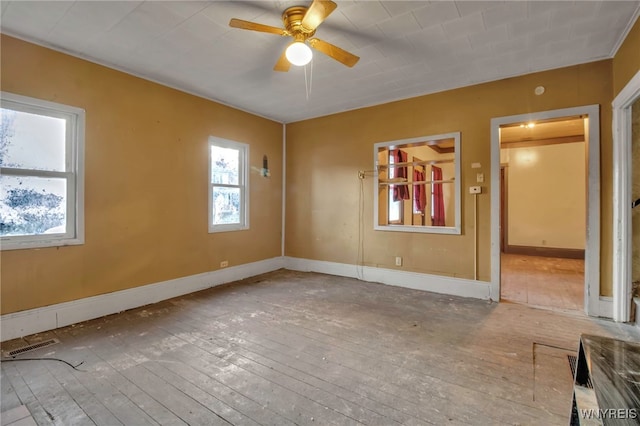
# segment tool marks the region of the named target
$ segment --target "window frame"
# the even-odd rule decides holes
[[[0,174],[7,176],[66,179],[66,232],[49,234],[6,236],[0,236],[0,250],[8,250],[42,248],[84,244],[84,166],[85,128],[85,110],[81,108],[1,91],[0,96],[0,107],[15,111],[62,119],[66,119],[65,142],[65,171],[52,171],[6,167],[0,167]]]
[[[208,233],[214,233],[247,230],[250,229],[249,216],[249,206],[250,202],[249,191],[249,158],[250,150],[248,144],[221,138],[213,136],[209,136],[208,145],[208,217]],[[228,224],[213,224],[213,191],[214,187],[236,188],[240,188],[240,223]],[[238,184],[221,184],[212,182],[212,146],[228,149],[233,149],[239,151],[238,172]]]
[[[462,179],[461,170],[461,132],[457,131],[443,134],[424,136],[413,138],[383,142],[374,143],[373,151],[374,167],[375,172],[373,182],[374,195],[373,212],[373,228],[377,231],[384,231],[418,233],[448,234],[455,235],[461,235],[461,183]],[[450,184],[454,186],[454,198],[455,202],[454,221],[453,226],[408,225],[384,224],[379,224],[379,204],[380,202],[378,193],[380,186],[380,178],[378,154],[381,149],[402,149],[403,146],[421,143],[432,140],[439,140],[441,139],[454,139],[454,181]]]

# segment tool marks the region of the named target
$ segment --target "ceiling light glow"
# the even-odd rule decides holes
[[[285,55],[288,61],[292,64],[298,66],[303,66],[307,64],[311,61],[312,57],[312,51],[305,43],[301,42],[293,42],[286,50]]]

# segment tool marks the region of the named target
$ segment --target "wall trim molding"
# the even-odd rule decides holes
[[[613,314],[613,297],[604,296],[600,296],[598,303],[599,304],[598,309],[598,315],[599,317],[611,319]]]
[[[187,94],[198,98],[207,100],[216,104],[220,105],[277,123],[284,123],[284,121],[263,115],[256,112],[226,103],[219,99],[204,95],[195,91],[176,84],[167,83],[124,67],[117,66],[113,63],[97,59],[93,57],[83,54],[62,48],[46,41],[31,38],[10,30],[3,28],[2,33],[12,38],[44,48],[106,68],[112,70],[122,73],[129,76],[133,76],[149,82]]]
[[[620,34],[618,39],[613,46],[609,55],[609,58],[613,58],[617,55],[618,51],[626,39],[633,28],[637,19],[640,18],[640,6],[639,4],[635,11],[633,12],[632,17],[625,28]]]
[[[277,270],[283,268],[283,257],[276,257],[259,261],[156,283],[52,305],[3,315],[0,318],[0,342],[58,328],[143,306],[250,277]]]
[[[547,247],[526,246],[514,245],[506,245],[504,251],[505,253],[526,255],[531,256],[537,256],[561,258],[572,259],[585,259],[585,249],[573,249],[567,248]]]
[[[284,256],[284,269],[305,272],[315,272],[352,278],[389,285],[443,294],[488,300],[490,296],[490,283],[481,281],[399,270],[349,264],[291,257]]]

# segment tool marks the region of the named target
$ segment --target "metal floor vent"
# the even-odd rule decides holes
[[[576,374],[577,362],[577,357],[573,355],[568,355],[568,360],[570,365],[571,373],[572,371],[572,375],[575,379]],[[587,379],[586,387],[592,389],[593,389],[593,387],[590,376]]]
[[[577,365],[577,357],[573,355],[568,355],[568,359],[570,366],[571,372],[573,377],[575,377],[575,373]]]
[[[2,353],[4,357],[14,357],[21,354],[38,349],[60,343],[58,339],[55,338],[36,343],[25,346],[9,351],[3,351]]]

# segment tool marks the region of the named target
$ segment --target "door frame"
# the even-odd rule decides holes
[[[491,124],[491,277],[490,296],[492,300],[500,300],[501,271],[500,260],[500,157],[500,126],[510,124],[580,115],[588,117],[587,140],[587,177],[586,239],[585,252],[585,292],[584,309],[588,316],[612,317],[612,306],[610,298],[604,298],[600,296],[600,124],[599,105],[592,105],[492,118]]]
[[[632,142],[632,124],[631,109],[633,104],[640,99],[640,72],[639,70],[616,97],[612,103],[613,111],[613,242],[613,274],[612,278],[613,290],[613,320],[619,322],[626,322],[631,320],[631,295],[632,289],[631,280],[632,262],[631,213],[632,191],[631,184],[632,162],[631,156]]]
[[[500,164],[500,204],[501,208],[500,225],[500,249],[501,253],[506,251],[508,244],[508,207],[509,203],[508,196],[508,164]]]

